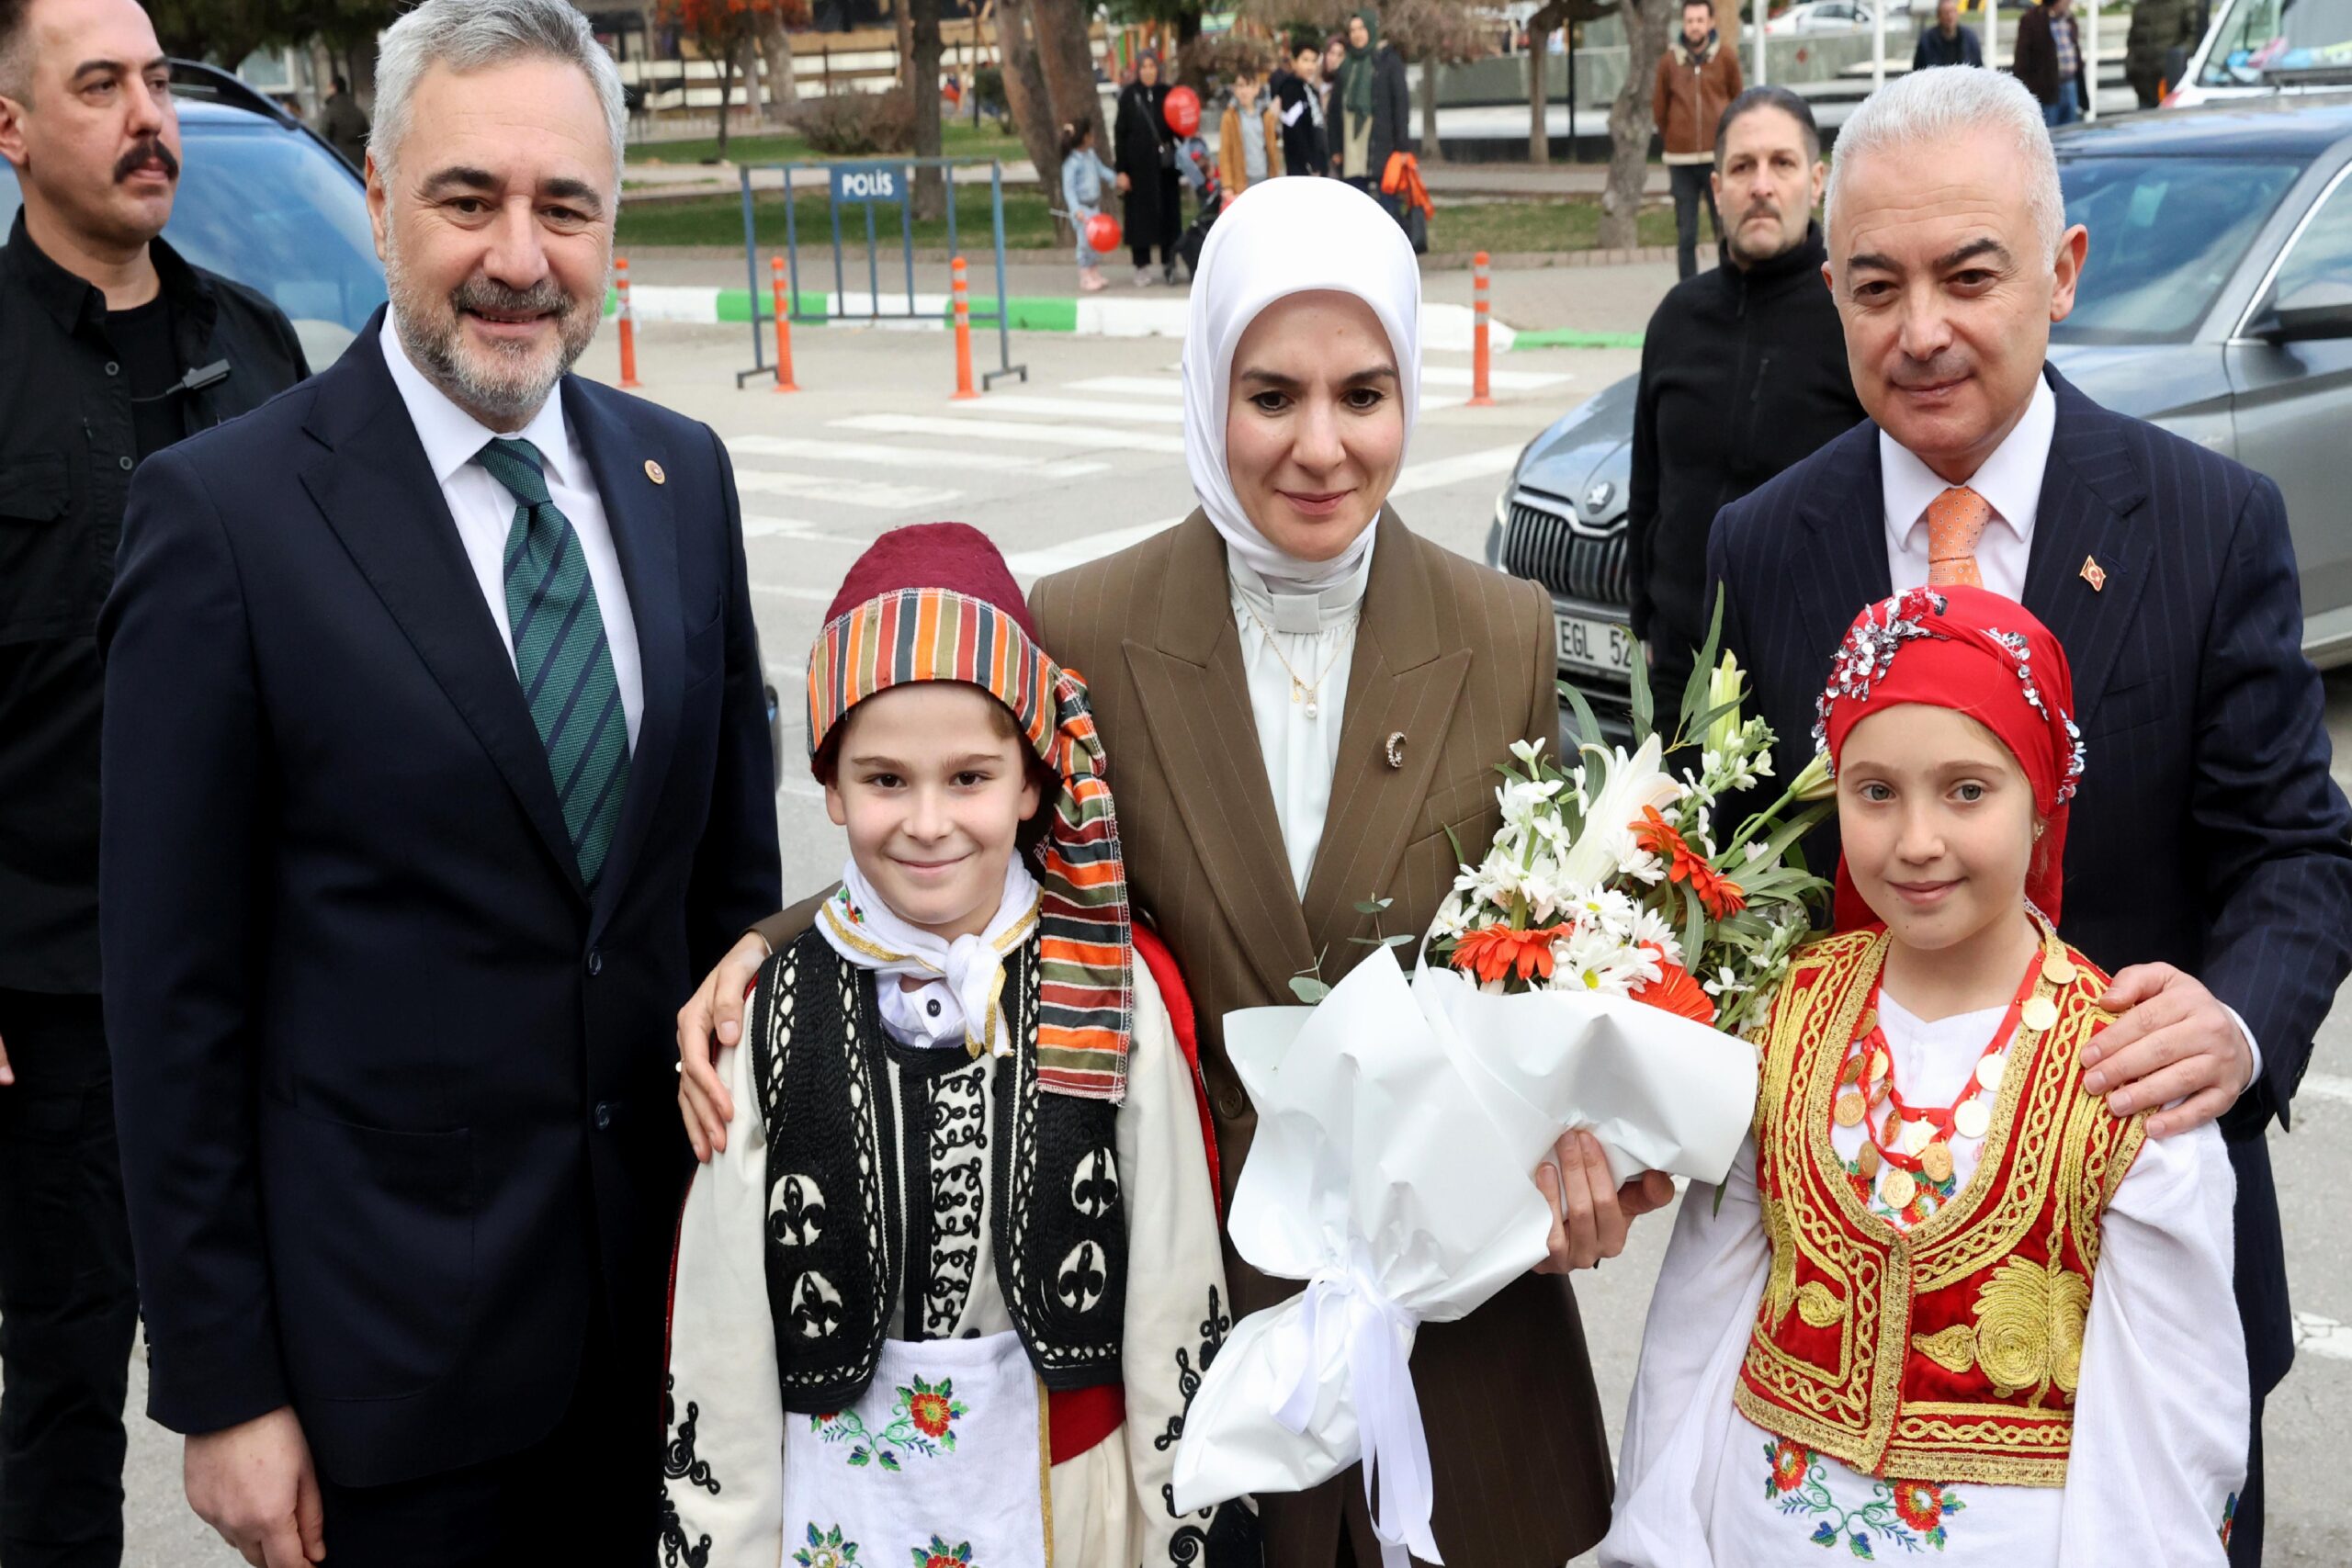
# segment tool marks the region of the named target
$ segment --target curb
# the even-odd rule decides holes
[[[1082,297],[1012,297],[1007,302],[1008,324],[1012,330],[1105,337],[1183,337],[1189,309],[1186,299]],[[862,325],[910,330],[944,330],[952,321],[952,297],[942,292],[903,293],[836,293],[802,290],[795,298],[795,325]],[[639,285],[632,288],[632,315],[639,323],[748,324],[755,319],[750,289]],[[1520,331],[1493,321],[1489,334],[1494,350],[1552,347],[1639,349],[1643,334],[1589,333],[1562,329]],[[1465,305],[1424,301],[1421,324],[1424,348],[1469,353],[1474,345],[1475,313]],[[975,327],[994,327],[997,298],[974,294],[967,299]],[[617,315],[617,295],[608,292],[605,315]]]

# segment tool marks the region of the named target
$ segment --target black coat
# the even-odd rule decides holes
[[[2278,1383],[2294,1356],[2279,1215],[2264,1131],[2274,1117],[2284,1126],[2319,1027],[2352,964],[2352,815],[2330,774],[2323,682],[2299,647],[2301,603],[2284,503],[2274,482],[2188,440],[2099,407],[2053,371],[2044,371],[2058,403],[2021,598],[2066,649],[2088,765],[2067,833],[2063,935],[2106,969],[2165,961],[2194,976],[2242,1018],[2263,1049],[2263,1074],[2220,1122],[2236,1176],[2236,1289],[2256,1396]],[[1775,765],[1788,778],[1812,756],[1815,707],[1836,649],[1858,611],[1892,592],[1876,425],[1863,424],[1724,512],[1713,530],[1709,573],[1727,587],[1725,641],[1751,675],[1755,706],[1778,733]],[[1835,822],[1806,851],[1815,867],[1835,863]],[[2104,569],[2097,590],[2082,575],[2086,558]]]
[[[1282,137],[1285,173],[1292,175],[1317,175],[1330,173],[1329,138],[1321,119],[1322,88],[1294,74],[1285,73],[1276,89],[1276,98],[1283,127]]]
[[[1956,27],[1953,36],[1948,39],[1938,27],[1930,26],[1920,32],[1916,44],[1913,70],[1954,66],[1980,67],[1984,64],[1980,41],[1973,29],[1963,25]]]
[[[257,412],[159,455],[138,471],[101,634],[107,662],[101,923],[124,1177],[151,1353],[149,1414],[175,1431],[213,1431],[291,1402],[323,1472],[344,1485],[385,1485],[514,1453],[547,1434],[571,1401],[597,1297],[617,1345],[609,1375],[658,1412],[666,1265],[692,1160],[676,1112],[675,1010],[742,931],[781,901],[772,764],[735,488],[724,449],[704,425],[572,376],[559,391],[606,511],[641,651],[644,699],[620,823],[593,897],[583,889],[542,740],[379,344],[380,313],[333,368]]]
[[[1716,513],[1852,427],[1864,414],[1851,386],[1835,301],[1820,277],[1826,250],[1817,223],[1795,250],[1747,270],[1726,265],[1696,275],[1672,289],[1656,310],[1645,333],[1634,421],[1628,504],[1631,625],[1636,635],[1656,646],[1666,669],[1685,669],[1705,635],[1713,609],[1705,591],[1707,541]]]
[[[2048,0],[2044,0],[2019,18],[2014,43],[2011,71],[2045,107],[2057,104],[2061,95],[2061,77],[2052,31],[2052,19]],[[2069,18],[2076,27],[2077,62],[2074,79],[2077,86],[2077,107],[2087,107],[2089,100],[2082,57],[2086,43],[2078,18]]]
[[[1130,245],[1161,243],[1163,236],[1171,237],[1181,220],[1172,186],[1177,178],[1170,158],[1175,142],[1174,132],[1167,126],[1164,111],[1168,87],[1164,83],[1147,88],[1139,81],[1125,86],[1118,96],[1114,132],[1114,166],[1116,172],[1127,175],[1130,183],[1124,202],[1125,234]]]
[[[1366,175],[1374,188],[1378,189],[1390,156],[1398,152],[1418,152],[1418,143],[1411,134],[1411,106],[1406,64],[1393,48],[1384,43],[1374,51],[1372,95],[1372,130]],[[1335,122],[1329,131],[1330,147],[1335,155],[1344,152],[1344,91],[1336,85],[1329,101]]]

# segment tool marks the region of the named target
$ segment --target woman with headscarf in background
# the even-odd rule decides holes
[[[1379,42],[1377,15],[1368,8],[1353,12],[1346,27],[1347,56],[1340,70],[1336,89],[1340,173],[1348,182],[1374,196],[1392,217],[1399,215],[1399,203],[1380,189],[1390,155],[1413,149],[1408,134],[1410,105],[1405,65],[1394,49]]]
[[[1160,64],[1157,55],[1147,51],[1138,58],[1135,78],[1122,89],[1117,101],[1114,130],[1114,165],[1125,190],[1125,230],[1138,288],[1151,283],[1150,262],[1155,246],[1159,249],[1164,282],[1174,283],[1175,248],[1182,224],[1181,202],[1175,136],[1165,117],[1168,86],[1160,81]]]

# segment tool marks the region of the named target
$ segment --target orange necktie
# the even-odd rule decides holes
[[[1928,586],[1984,586],[1974,553],[1980,537],[1994,513],[1988,502],[1971,488],[1956,487],[1945,490],[1926,510],[1930,560]]]

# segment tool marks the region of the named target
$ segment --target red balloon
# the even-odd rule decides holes
[[[1164,102],[1164,117],[1168,125],[1177,135],[1188,137],[1196,133],[1200,125],[1201,107],[1197,94],[1190,87],[1179,85],[1169,90]]]
[[[1091,250],[1099,254],[1105,254],[1114,251],[1120,243],[1121,231],[1118,220],[1107,213],[1099,213],[1087,220],[1084,228],[1084,237]]]

